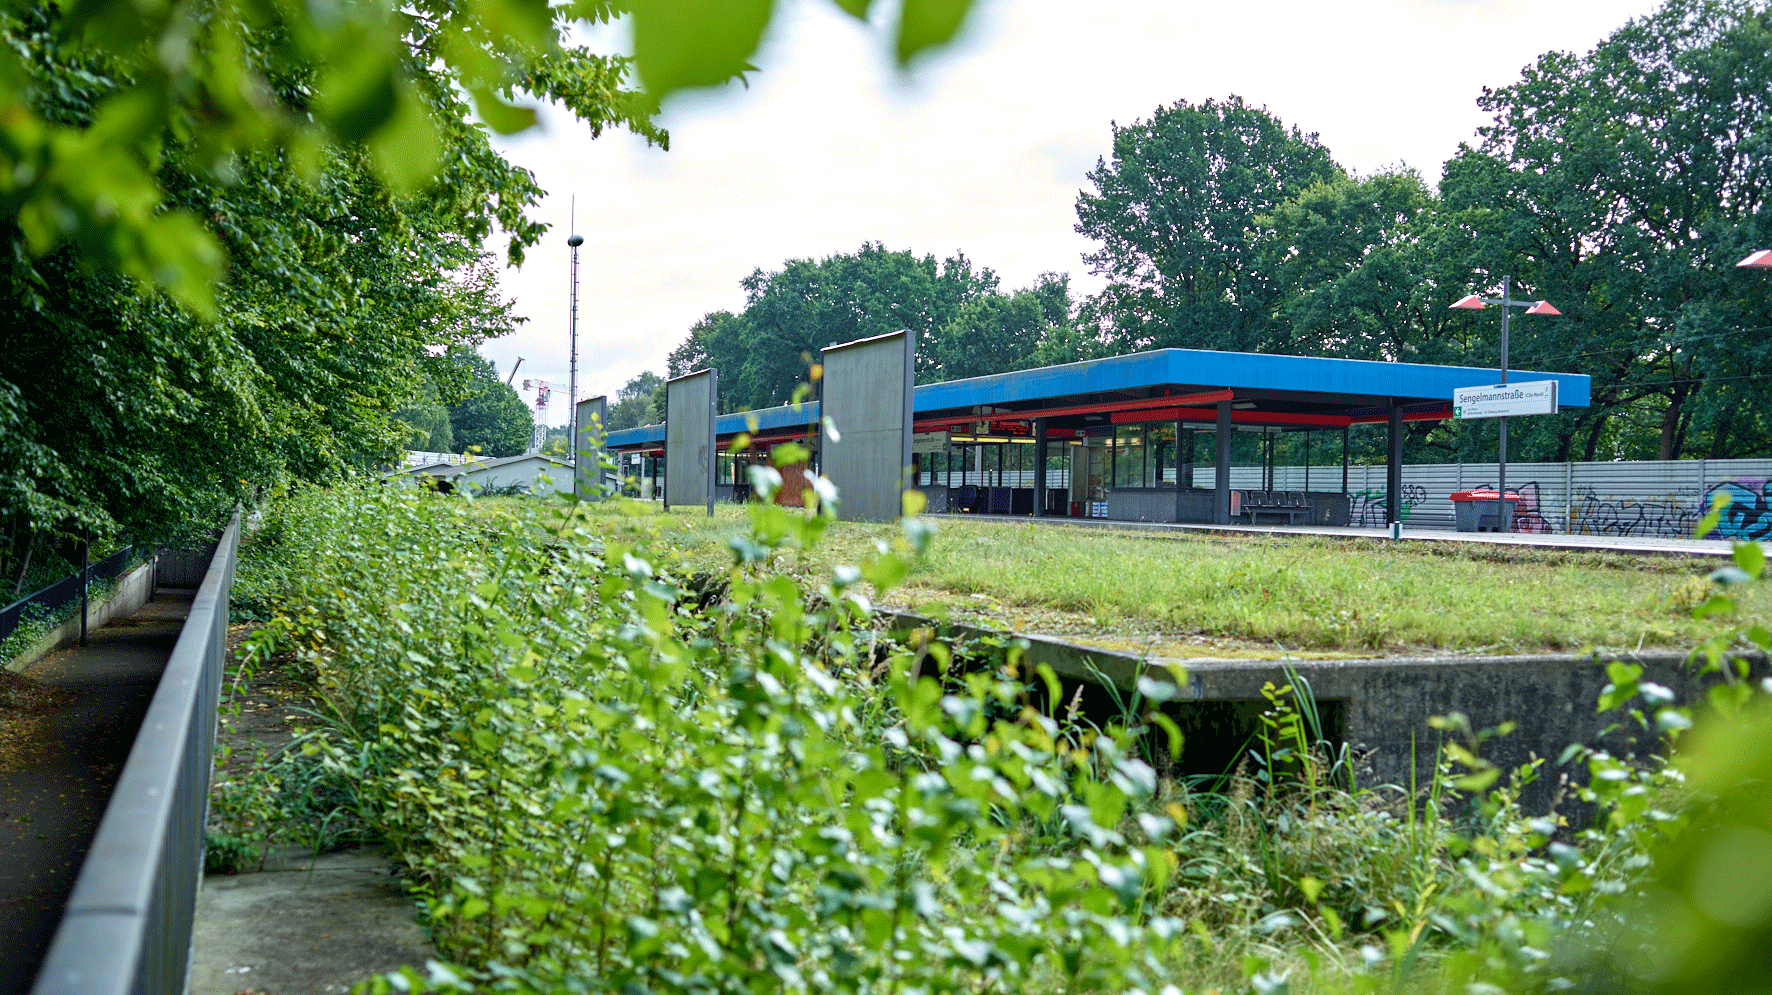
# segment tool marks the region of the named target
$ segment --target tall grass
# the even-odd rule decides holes
[[[976,594],[1009,608],[1049,612],[1038,623],[1074,634],[1186,637],[1288,650],[1357,653],[1627,650],[1691,646],[1710,631],[1690,611],[1708,596],[1710,561],[1680,558],[1306,537],[1242,538],[1130,534],[1011,522],[947,519],[939,524],[941,539],[912,573],[898,601],[935,611],[968,606]],[[711,520],[702,510],[661,514],[637,502],[597,510],[593,518],[615,538],[667,538],[690,568],[718,570],[730,554],[726,543],[744,529],[739,508],[721,508]],[[813,573],[856,558],[892,532],[888,526],[838,522],[800,566]],[[1743,597],[1741,611],[1749,621],[1765,621],[1769,602],[1758,590]]]

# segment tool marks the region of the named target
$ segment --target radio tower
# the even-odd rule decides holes
[[[569,228],[574,229],[567,240],[571,250],[569,306],[569,382],[568,399],[569,415],[568,438],[568,452],[574,455],[575,462],[578,439],[576,417],[578,395],[576,389],[576,348],[578,313],[578,286],[579,248],[585,239],[575,231],[575,195],[570,203]]]

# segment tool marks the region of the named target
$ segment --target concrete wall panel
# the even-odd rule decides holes
[[[901,515],[903,490],[908,486],[913,429],[912,398],[916,338],[907,330],[825,348],[822,359],[824,369],[821,413],[837,430],[835,438],[825,429],[820,460],[824,474],[839,488],[841,519],[860,521],[894,521]]]
[[[715,440],[715,407],[717,392],[717,370],[703,370],[667,381],[666,426],[666,472],[664,507],[704,505],[711,516],[715,499],[714,482],[716,445]]]
[[[610,491],[604,486],[606,474],[599,467],[604,454],[605,424],[607,413],[607,396],[600,396],[577,402],[575,408],[574,427],[576,435],[573,441],[574,495],[581,500],[600,501]]]

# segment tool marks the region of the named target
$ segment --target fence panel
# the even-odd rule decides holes
[[[59,927],[33,989],[33,995],[179,995],[187,988],[194,912],[203,866],[204,837],[219,691],[225,658],[229,606],[240,528],[238,512],[225,531],[159,683],[83,865]]]

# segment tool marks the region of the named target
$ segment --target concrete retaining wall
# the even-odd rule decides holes
[[[1567,775],[1580,782],[1585,772],[1554,766],[1559,755],[1571,743],[1599,745],[1621,756],[1638,756],[1656,745],[1634,739],[1629,730],[1601,734],[1620,717],[1595,712],[1596,700],[1608,682],[1604,664],[1617,658],[1644,666],[1647,679],[1671,688],[1680,702],[1694,702],[1716,678],[1691,678],[1683,652],[1656,652],[1596,657],[1571,654],[1289,661],[1320,704],[1336,714],[1340,740],[1354,749],[1362,784],[1425,785],[1432,779],[1442,734],[1428,725],[1429,718],[1461,711],[1478,730],[1515,722],[1512,734],[1483,744],[1481,755],[1509,770],[1536,756],[1547,759],[1539,778],[1522,796],[1526,808],[1538,814],[1553,808],[1578,818],[1581,808],[1567,801],[1560,779]],[[1047,637],[1026,635],[1029,664],[1047,663],[1063,678],[1088,684],[1107,681],[1124,690],[1133,690],[1140,674],[1167,681],[1166,663],[1184,666],[1187,684],[1174,708],[1184,715],[1192,703],[1261,703],[1263,684],[1286,685],[1291,679],[1279,660],[1149,660]],[[908,613],[886,613],[890,627],[902,630],[926,626],[959,636],[1004,635],[966,625],[937,623]],[[1755,680],[1768,672],[1765,659],[1754,663]]]
[[[717,372],[705,369],[667,381],[666,464],[664,504],[666,508],[685,506],[705,505],[710,515],[713,511],[715,459],[715,401],[717,394]]]
[[[147,602],[155,586],[155,563],[150,561],[119,577],[108,600],[88,604],[87,627],[89,632],[103,626],[113,619],[132,615]],[[75,616],[48,631],[30,648],[5,664],[9,670],[20,671],[45,655],[78,640],[81,628],[77,610]]]

